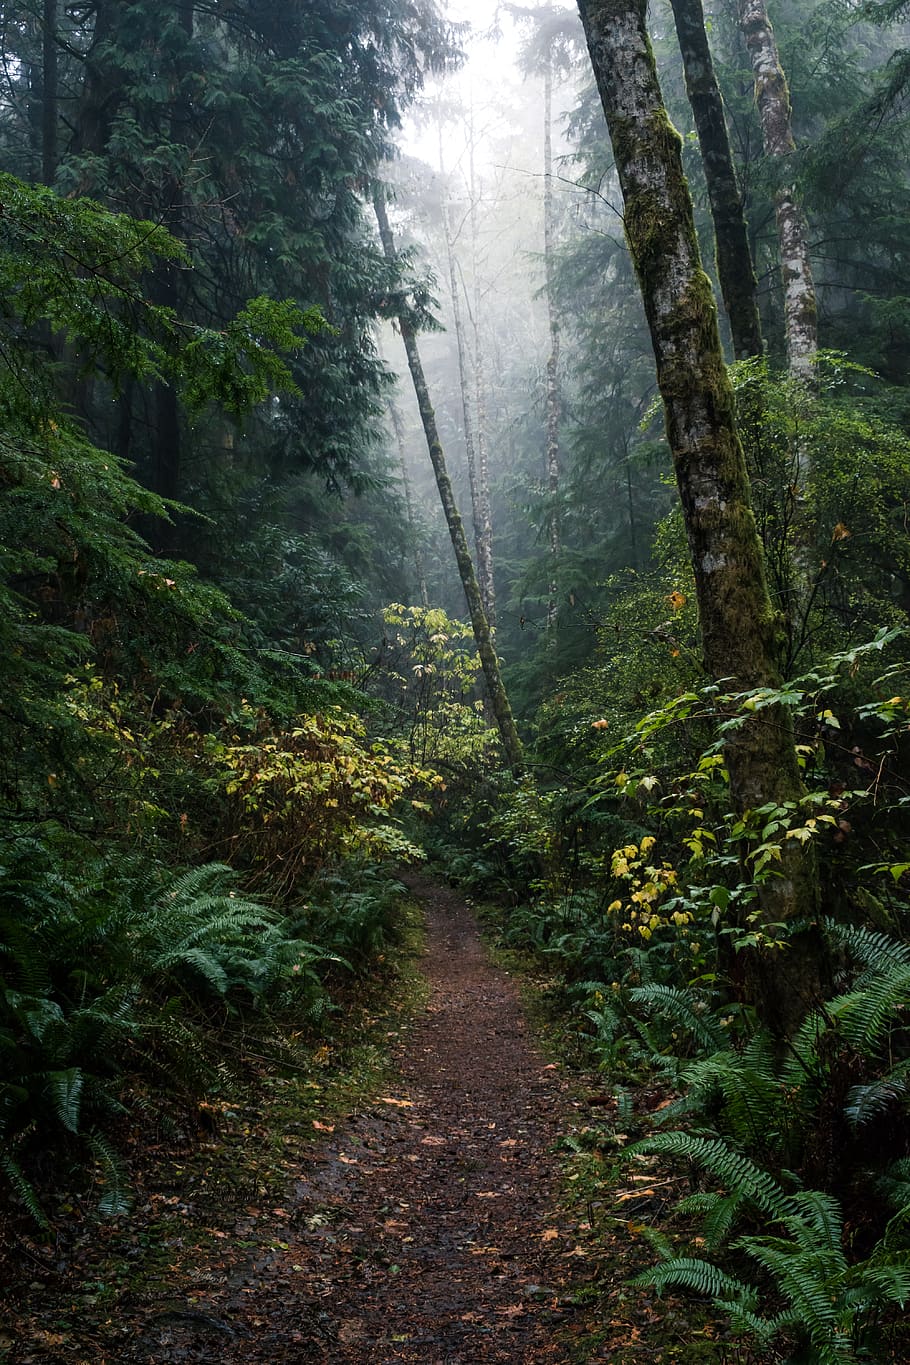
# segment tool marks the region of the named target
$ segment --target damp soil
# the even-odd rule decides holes
[[[257,1365],[393,1365],[471,1365],[690,1360],[692,1325],[649,1300],[627,1299],[628,1249],[604,1246],[603,1227],[595,1237],[580,1199],[568,1200],[559,1146],[561,1136],[584,1127],[587,1101],[561,1067],[547,1060],[534,1043],[511,976],[488,959],[472,911],[454,891],[414,874],[408,884],[427,915],[426,1000],[399,1037],[382,1087],[345,1117],[304,1118],[276,1136],[273,1111],[242,1129],[241,1157],[255,1171],[259,1149],[276,1140],[284,1146],[280,1182],[225,1185],[215,1141],[210,1174],[176,1168],[172,1190],[162,1185],[121,1233],[100,1230],[68,1249],[55,1277],[47,1250],[38,1248],[24,1278],[36,1276],[18,1302],[12,1333],[0,1340],[2,1365],[176,1365],[187,1362]]]

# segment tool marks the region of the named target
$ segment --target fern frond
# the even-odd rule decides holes
[[[84,1085],[84,1076],[81,1068],[73,1067],[65,1070],[55,1071],[47,1073],[47,1087],[54,1103],[54,1112],[61,1125],[72,1133],[78,1132],[82,1094]]]
[[[871,930],[865,926],[841,924],[830,919],[824,922],[827,933],[837,943],[843,947],[875,977],[905,968],[910,969],[910,945],[888,934]],[[858,984],[865,984],[860,977]]]
[[[832,1196],[819,1190],[803,1190],[791,1196],[794,1212],[783,1219],[784,1224],[791,1232],[797,1245],[809,1252],[830,1254],[843,1269],[847,1268],[842,1248],[843,1232],[843,1214],[839,1201]]]
[[[641,1153],[657,1153],[676,1157],[693,1162],[707,1169],[735,1195],[750,1202],[763,1212],[777,1219],[784,1219],[792,1210],[789,1196],[772,1176],[722,1140],[694,1136],[683,1132],[654,1134],[633,1145],[628,1151],[629,1156]]]
[[[890,1028],[896,1021],[897,1011],[910,1005],[910,965],[901,965],[869,978],[863,988],[854,990],[829,1002],[828,1013],[835,1019],[842,1034],[857,1050],[867,1055],[875,1052],[883,1042]]]
[[[629,1282],[634,1285],[649,1286],[661,1291],[669,1285],[678,1285],[715,1300],[723,1301],[740,1299],[753,1303],[756,1291],[710,1262],[692,1257],[676,1257],[659,1263],[636,1276]]]
[[[635,988],[629,991],[629,1001],[651,1013],[661,1013],[692,1037],[698,1047],[705,1051],[716,1052],[728,1045],[728,1040],[720,1026],[707,1008],[706,1002],[693,992],[668,985],[654,984]]]
[[[847,1096],[844,1113],[848,1123],[856,1131],[893,1112],[906,1097],[908,1092],[907,1074],[910,1069],[910,1063],[905,1063],[885,1077],[867,1084],[852,1087]]]
[[[106,1216],[113,1217],[121,1216],[129,1212],[131,1201],[123,1163],[105,1137],[96,1131],[87,1135],[86,1140],[93,1157],[103,1173],[103,1178],[106,1188],[98,1203],[99,1212]]]
[[[0,1151],[0,1167],[12,1188],[26,1209],[29,1215],[39,1228],[45,1231],[50,1230],[50,1224],[40,1205],[36,1192],[19,1166],[8,1152]]]
[[[677,1211],[684,1214],[695,1213],[702,1215],[703,1219],[701,1232],[706,1250],[710,1253],[716,1252],[727,1242],[738,1212],[744,1201],[739,1195],[725,1195],[715,1192],[701,1192],[686,1197],[677,1204]]]

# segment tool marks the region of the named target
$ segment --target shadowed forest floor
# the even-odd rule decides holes
[[[44,1252],[36,1256],[37,1276],[20,1302],[13,1331],[0,1339],[0,1361],[106,1365],[161,1365],[216,1361],[271,1365],[337,1362],[341,1365],[484,1365],[488,1362],[675,1362],[693,1359],[690,1326],[674,1308],[620,1291],[630,1247],[594,1245],[583,1205],[569,1213],[554,1145],[560,1135],[584,1122],[584,1101],[533,1045],[511,977],[487,961],[473,914],[456,893],[414,875],[409,883],[427,914],[426,1005],[407,1028],[383,1088],[344,1120],[307,1119],[284,1135],[286,1188],[279,1204],[259,1186],[192,1168],[152,1193],[132,1233],[135,1260],[157,1268],[132,1275],[121,1258],[118,1284],[102,1281],[97,1242],[71,1246],[49,1275]],[[253,1169],[258,1145],[274,1134],[247,1124],[241,1147]],[[706,1330],[698,1360],[746,1359],[719,1355]],[[79,1265],[79,1295],[69,1303],[63,1296]],[[599,1309],[587,1291],[599,1279]]]

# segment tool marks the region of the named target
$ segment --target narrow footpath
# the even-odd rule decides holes
[[[427,912],[429,995],[425,1013],[412,1024],[397,1061],[398,1078],[387,1092],[331,1132],[313,1153],[284,1211],[283,1247],[260,1258],[220,1304],[230,1335],[188,1315],[159,1319],[130,1357],[152,1364],[192,1360],[269,1363],[339,1362],[345,1365],[484,1365],[488,1362],[536,1365],[589,1358],[572,1344],[583,1329],[572,1288],[584,1281],[585,1266],[574,1229],[560,1222],[558,1157],[551,1150],[571,1101],[555,1069],[534,1048],[511,979],[486,960],[473,915],[456,893],[415,877],[410,885]]]

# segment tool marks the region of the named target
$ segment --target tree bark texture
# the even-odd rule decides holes
[[[742,359],[761,355],[763,347],[757,296],[757,284],[740,190],[735,170],[722,99],[716,78],[706,29],[702,0],[671,0],[684,68],[686,87],[698,135],[715,232],[718,279],[730,325],[735,358]]]
[[[546,624],[546,640],[549,651],[556,649],[559,605],[559,566],[561,550],[561,532],[559,511],[561,394],[559,372],[560,346],[560,326],[555,301],[554,260],[555,232],[552,151],[552,64],[548,62],[545,73],[544,108],[544,248],[545,280],[550,348],[546,369],[546,452],[548,531],[550,562]]]
[[[808,246],[808,225],[794,185],[789,183],[778,189],[774,198],[781,264],[789,373],[795,378],[807,381],[812,378],[814,357],[818,347],[816,298]],[[760,117],[765,155],[785,159],[795,151],[789,92],[765,0],[739,0],[740,23],[753,69],[756,101]]]
[[[523,750],[502,678],[489,624],[487,620],[463,524],[454,494],[419,353],[415,330],[403,311],[398,321],[427,442],[429,454],[467,603],[473,631],[492,707],[507,760],[514,771],[521,772],[524,766]],[[374,204],[384,254],[391,264],[397,257],[382,191],[376,190]]]
[[[710,675],[735,690],[777,685],[776,623],[767,588],[760,542],[751,508],[745,462],[735,423],[733,395],[722,354],[713,294],[699,257],[691,199],[682,168],[681,141],[665,111],[646,25],[646,0],[579,0],[579,8],[613,147],[625,208],[625,229],[647,316],[696,585],[706,662]],[[802,791],[791,720],[784,707],[771,707],[748,716],[742,727],[730,731],[724,749],[736,811],[798,799]],[[789,1029],[820,990],[819,959],[814,931],[792,937],[787,951],[767,961],[757,954],[755,970],[762,978],[757,1003],[774,1026]],[[762,914],[767,923],[814,919],[818,899],[813,860],[784,842],[779,874],[759,887]]]

